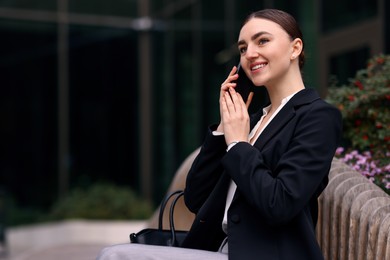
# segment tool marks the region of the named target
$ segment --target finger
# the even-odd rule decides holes
[[[236,92],[234,88],[229,88],[229,92],[233,103],[235,104],[239,102],[238,97],[239,93],[237,92]]]
[[[240,94],[238,92],[238,94],[240,98],[240,102],[241,110],[243,114],[244,116],[244,114],[248,114],[248,109],[247,102],[245,102]],[[250,106],[250,103],[249,104]]]
[[[235,65],[230,72],[228,76],[225,81],[221,84],[221,89],[225,91],[230,87],[235,87],[236,85],[235,81],[238,79],[237,68]]]
[[[234,65],[229,74],[229,76],[235,75],[237,71],[237,67],[235,66]]]
[[[228,82],[233,82],[237,80],[239,76],[239,74],[235,73],[233,74],[228,76],[227,80],[225,81]]]
[[[254,97],[254,92],[250,92],[247,99],[246,104],[246,108],[248,109],[252,101],[253,95]]]
[[[225,95],[223,98],[222,96],[221,105],[220,103],[221,109],[221,116],[222,122],[226,122],[228,119],[229,114],[230,116],[229,109],[227,104],[227,100],[231,98],[230,97],[226,98]]]
[[[236,110],[235,108],[234,101],[233,102],[232,97],[230,93],[228,92],[226,92],[225,95],[225,101],[227,108],[230,114],[230,112],[232,112]]]
[[[236,92],[236,101],[235,101],[237,105],[237,107],[239,106],[243,111],[247,111],[246,103],[244,101],[240,93]]]
[[[234,82],[223,82],[225,83],[221,84],[221,91],[228,91],[228,89],[232,87],[232,88],[236,87],[236,83]]]

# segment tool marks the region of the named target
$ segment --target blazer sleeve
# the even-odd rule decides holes
[[[239,195],[244,197],[261,215],[269,224],[287,223],[307,205],[313,197],[318,195],[325,187],[321,184],[327,176],[329,171],[331,162],[338,144],[341,133],[341,114],[337,109],[323,102],[322,103],[304,108],[300,115],[296,115],[296,123],[287,127],[293,127],[290,132],[292,136],[283,136],[283,132],[273,138],[272,147],[268,147],[267,153],[272,153],[271,157],[278,157],[272,168],[265,162],[261,151],[247,143],[238,143],[226,154],[222,160],[223,167],[236,183]],[[279,142],[288,142],[287,149],[279,154],[277,150]]]
[[[223,168],[221,164],[221,160],[226,153],[226,145],[224,135],[215,136],[211,133],[215,126],[211,126],[208,130],[205,140],[198,155],[195,159],[188,173],[186,180],[186,186],[184,192],[184,198],[186,206],[188,207],[190,211],[196,214],[209,196],[223,173]]]

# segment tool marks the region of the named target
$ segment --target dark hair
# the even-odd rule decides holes
[[[257,18],[266,19],[276,23],[282,27],[287,33],[291,38],[293,40],[299,37],[303,41],[303,35],[294,17],[288,13],[280,10],[274,9],[262,9],[264,10],[257,11],[249,15],[244,21],[243,26],[252,19]],[[303,44],[301,53],[299,57],[299,66],[301,70],[305,64],[304,44]]]

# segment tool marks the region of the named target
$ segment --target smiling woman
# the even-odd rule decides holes
[[[257,112],[250,114],[242,97],[235,89],[239,78],[236,67],[232,68],[225,81],[221,84],[219,100],[220,110],[220,122],[209,127],[204,143],[187,176],[184,196],[186,207],[197,216],[180,248],[171,248],[131,244],[114,246],[104,249],[98,259],[260,259],[324,259],[315,236],[315,229],[318,213],[317,199],[327,185],[330,166],[341,134],[341,116],[339,111],[322,100],[314,90],[306,89],[302,79],[301,70],[304,63],[303,38],[295,19],[286,12],[273,9],[265,9],[251,14],[245,21],[239,34],[238,42],[241,66],[246,75],[258,89],[265,87],[269,96],[270,102],[265,108],[259,107]]]
[[[245,20],[244,24],[248,23],[250,19],[257,18],[264,19],[275,23],[278,25],[287,33],[291,40],[300,39],[301,39],[303,43],[303,35],[295,20],[292,16],[285,17],[280,15],[275,15],[277,11],[275,9],[275,13],[270,12],[266,13],[254,13],[251,15]],[[305,60],[305,55],[303,46],[302,45],[302,50],[300,54],[299,55],[299,65],[301,69],[303,68]],[[254,35],[256,38],[262,35]]]
[[[241,65],[256,86],[266,86],[268,90],[276,84],[283,81],[298,82],[294,85],[298,88],[303,88],[303,84],[300,75],[298,66],[290,66],[294,63],[299,63],[295,59],[302,53],[303,45],[301,38],[292,37],[281,27],[276,23],[266,19],[260,18],[249,20],[241,29],[239,41],[239,48],[241,56]],[[291,70],[295,70],[293,74]]]

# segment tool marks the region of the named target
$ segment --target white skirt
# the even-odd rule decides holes
[[[159,246],[129,243],[130,244],[122,244],[110,246],[103,249],[100,253],[96,259],[99,260],[165,260],[200,260],[198,259],[207,260],[228,260],[227,246],[221,246],[220,250],[216,252],[201,250],[182,248],[177,247]]]

